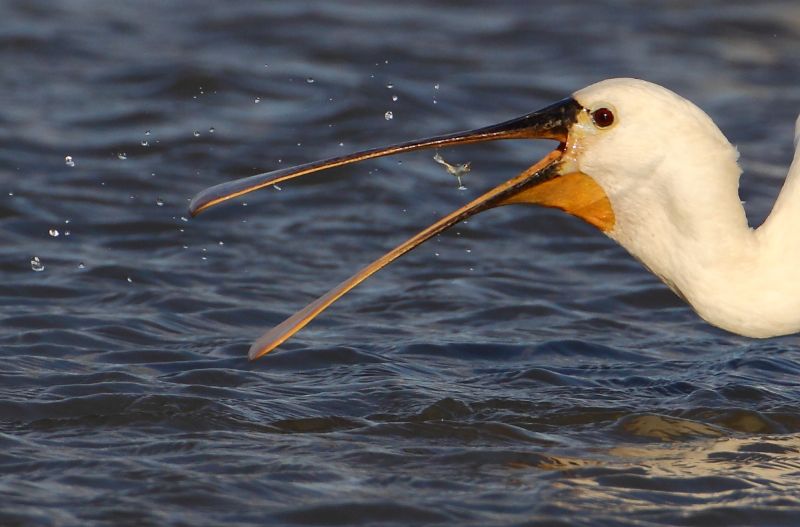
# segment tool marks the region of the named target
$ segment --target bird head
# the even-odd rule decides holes
[[[703,184],[691,180],[691,173],[681,169],[691,155],[702,160],[719,157],[736,167],[736,153],[708,116],[691,103],[660,86],[636,79],[613,79],[600,82],[578,91],[572,96],[542,109],[502,123],[473,130],[431,137],[369,150],[223,183],[200,192],[190,203],[190,215],[195,215],[212,206],[241,195],[311,173],[368,159],[428,148],[443,148],[456,145],[504,139],[549,139],[557,142],[556,148],[521,173],[487,192],[433,224],[369,265],[265,335],[250,350],[251,359],[263,355],[288,338],[333,302],[376,271],[433,236],[481,211],[508,204],[534,204],[561,209],[590,223],[621,243],[647,263],[638,245],[643,237],[653,236],[653,232],[642,232],[643,228],[657,231],[659,218],[669,219],[670,207],[682,208],[681,202],[704,189]]]

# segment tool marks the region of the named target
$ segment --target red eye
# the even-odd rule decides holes
[[[614,122],[614,117],[613,113],[610,109],[606,108],[600,108],[591,113],[592,117],[594,123],[597,127],[604,128],[611,126]]]

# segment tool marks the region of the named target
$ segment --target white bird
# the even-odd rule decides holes
[[[740,335],[762,338],[800,332],[800,149],[800,118],[796,125],[794,161],[771,214],[759,228],[751,229],[738,194],[739,176],[738,153],[706,113],[690,102],[661,86],[637,79],[609,79],[575,92],[573,96],[536,112],[497,125],[380,148],[233,181],[204,190],[190,202],[191,215],[230,198],[312,172],[363,160],[413,150],[508,138],[541,138],[559,141],[559,146],[538,163],[445,217],[369,265],[261,337],[250,349],[250,359],[257,358],[278,346],[346,292],[391,261],[449,227],[483,210],[506,204],[531,203],[561,209],[592,224],[621,245],[691,305],[706,322]]]

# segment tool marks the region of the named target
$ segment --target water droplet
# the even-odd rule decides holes
[[[64,236],[69,236],[71,235],[71,231],[67,230],[64,231]]]
[[[344,145],[343,141],[342,143],[341,141],[339,144],[340,147],[343,147]]]
[[[385,120],[392,120],[394,116],[392,111],[386,111],[384,115]]]
[[[440,253],[436,252],[434,253],[436,257],[439,257],[440,255]]]
[[[85,269],[86,267],[85,263],[81,262],[78,265],[78,269]]]
[[[199,137],[200,136],[200,132],[198,130],[194,130],[193,132],[193,136],[195,137]]]
[[[466,249],[466,253],[470,253],[472,252],[471,249]]]
[[[151,133],[151,131],[150,130],[146,130],[144,133],[145,136],[149,136]]]
[[[66,166],[73,167],[75,166],[75,163],[72,157],[72,156],[67,155],[66,157],[65,155],[65,162]]]
[[[126,279],[128,283],[132,283],[133,281],[131,277],[127,277]]]
[[[306,80],[307,83],[309,84],[313,84],[315,81],[316,80],[311,77],[307,77]]]
[[[214,127],[210,127],[208,131],[210,132],[208,133],[213,133],[215,132],[215,128]]]
[[[14,195],[13,190],[12,192],[8,192],[8,196],[11,197],[15,196]]]
[[[181,215],[180,220],[184,222],[188,222],[188,219],[186,217],[182,216]]]
[[[224,241],[221,241],[221,239],[218,243],[218,245],[222,246],[224,245]]]
[[[435,91],[436,90],[439,90],[440,88],[439,82],[438,84],[437,82],[434,86]]]
[[[282,189],[281,187],[276,184],[273,184],[273,188],[278,191],[281,191]]]
[[[397,95],[393,95],[391,99],[392,99],[393,102],[396,102],[398,100],[398,96]]]
[[[60,234],[58,230],[54,228],[50,228],[48,232],[51,237],[58,237]]]
[[[163,199],[159,198],[157,198],[156,201],[157,206],[161,207],[164,206],[164,202]]]
[[[393,89],[394,87],[395,86],[391,83],[390,83],[386,85],[386,88],[389,89]]]
[[[257,104],[261,102],[261,101],[260,97],[257,97],[254,99],[254,103]]]
[[[118,159],[122,160],[126,160],[127,158],[127,154],[124,152],[122,152],[117,154]]]
[[[31,269],[35,272],[39,272],[44,271],[45,267],[44,265],[37,256],[34,256],[30,261]]]
[[[149,141],[147,140],[142,140],[141,142],[141,146],[145,147],[149,146]]]

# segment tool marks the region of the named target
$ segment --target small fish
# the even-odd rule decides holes
[[[433,157],[434,161],[442,165],[446,168],[447,172],[457,178],[459,186],[459,190],[466,190],[466,187],[462,183],[461,178],[467,174],[471,169],[471,161],[463,164],[453,165],[444,160],[437,151]]]

